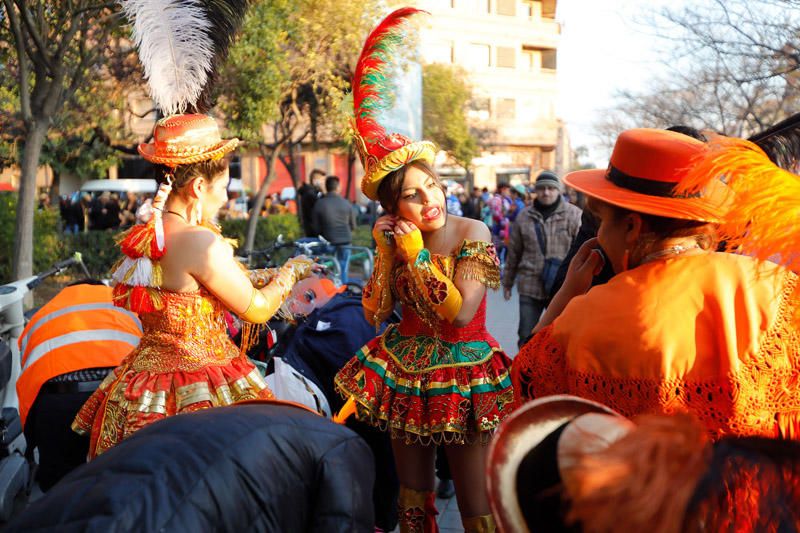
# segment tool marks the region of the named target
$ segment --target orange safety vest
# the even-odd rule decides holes
[[[142,334],[141,324],[135,314],[112,304],[112,288],[102,285],[91,285],[81,284],[65,288],[35,314],[25,328],[18,341],[21,357],[21,373],[16,385],[19,402],[20,417],[24,426],[27,415],[43,384],[54,377],[79,370],[92,368],[115,367],[137,346]]]

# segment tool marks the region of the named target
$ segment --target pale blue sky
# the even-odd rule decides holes
[[[642,24],[646,13],[667,4],[667,0],[559,0],[557,18],[562,25],[562,39],[559,47],[558,72],[559,94],[556,113],[567,122],[573,148],[584,144],[590,148],[593,161],[603,167],[609,155],[595,145],[592,129],[592,125],[606,108],[612,105],[614,91],[621,88],[644,88],[649,77],[662,68],[659,61],[663,56],[658,47],[664,45],[645,33],[649,30]],[[679,2],[671,1],[672,6]]]

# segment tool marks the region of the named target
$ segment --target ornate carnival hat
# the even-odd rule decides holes
[[[529,529],[529,524],[537,524],[542,532],[558,530],[562,524],[560,485],[562,481],[557,462],[559,440],[568,425],[580,417],[591,413],[620,417],[613,410],[599,403],[568,395],[547,396],[527,403],[503,421],[489,445],[487,467],[487,489],[492,510],[501,531],[516,532],[538,531]]]
[[[236,148],[239,139],[222,140],[215,119],[202,114],[212,107],[212,93],[218,67],[225,58],[248,5],[248,0],[167,1],[159,0],[122,0],[123,10],[133,26],[133,39],[137,47],[153,101],[166,118],[159,120],[155,126],[152,142],[139,144],[138,151],[149,162],[171,166],[194,163],[219,158]]]
[[[612,533],[618,531],[650,531],[660,533],[715,531],[766,531],[795,530],[800,523],[800,443],[794,440],[727,436],[713,444],[704,426],[692,414],[644,414],[629,420],[602,405],[573,396],[549,396],[525,404],[502,423],[490,446],[487,466],[490,503],[500,531]]]
[[[709,148],[706,143],[682,134],[665,130],[641,128],[624,131],[617,138],[607,169],[594,169],[571,172],[564,177],[564,182],[572,188],[610,204],[637,212],[663,217],[719,223],[730,207],[731,193],[719,178],[720,174],[712,174],[702,187],[688,194],[679,190],[678,186],[693,166],[708,154]]]
[[[391,108],[393,101],[393,86],[390,73],[392,59],[403,43],[406,24],[409,18],[416,14],[425,12],[414,8],[406,7],[392,12],[369,34],[357,63],[352,82],[354,117],[352,123],[352,133],[365,173],[361,183],[362,192],[373,201],[378,199],[377,190],[382,179],[388,174],[415,160],[422,160],[432,164],[436,153],[435,145],[428,141],[414,141],[398,133],[388,133],[378,121],[378,116],[381,112]]]
[[[226,57],[228,49],[243,19],[248,4],[247,0],[121,0],[123,10],[133,27],[133,39],[137,47],[153,101],[165,117],[156,123],[152,142],[139,144],[138,151],[147,161],[172,167],[220,158],[237,147],[238,139],[222,140],[216,121],[203,113],[212,107],[211,95],[218,67]],[[163,303],[159,291],[162,281],[160,261],[166,250],[162,216],[162,209],[172,189],[172,180],[168,175],[166,181],[160,185],[152,204],[152,218],[145,224],[136,225],[118,238],[123,257],[112,270],[112,279],[116,282],[113,293],[114,303],[141,314],[161,308]]]

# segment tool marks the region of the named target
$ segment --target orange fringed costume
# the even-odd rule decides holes
[[[715,439],[725,435],[757,435],[800,439],[800,336],[792,322],[800,294],[796,274],[768,262],[760,263],[750,257],[719,253],[703,253],[647,263],[613,277],[608,284],[591,289],[586,295],[574,298],[552,324],[539,332],[522,350],[513,363],[512,376],[517,403],[551,394],[572,394],[602,403],[629,417],[643,413],[693,411]]]
[[[91,434],[89,457],[95,457],[142,427],[172,415],[253,399],[270,399],[272,395],[258,370],[232,342],[227,333],[223,307],[219,301],[202,289],[195,292],[183,293],[161,290],[158,294],[163,305],[160,309],[140,315],[143,328],[143,336],[139,345],[104,381],[78,413],[72,428],[80,433]]]

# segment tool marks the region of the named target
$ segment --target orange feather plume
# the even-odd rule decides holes
[[[800,271],[800,234],[796,229],[800,215],[800,177],[775,165],[761,148],[752,142],[738,138],[720,137],[709,142],[709,149],[705,156],[691,167],[679,187],[681,192],[692,193],[700,190],[712,180],[719,179],[725,181],[735,196],[730,209],[720,226],[720,235],[728,244],[729,249],[753,256],[761,260],[771,260],[781,264],[794,271]]]

